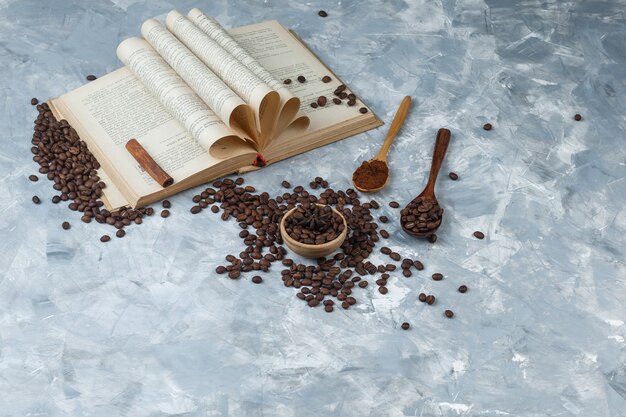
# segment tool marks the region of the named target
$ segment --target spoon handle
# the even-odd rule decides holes
[[[435,183],[440,169],[445,156],[450,139],[451,133],[448,129],[440,128],[437,134],[436,141],[433,153],[431,168],[427,185],[424,194],[434,198],[434,193]]]
[[[386,156],[390,146],[398,132],[402,126],[407,115],[411,104],[411,96],[405,96],[400,105],[398,109],[394,119],[389,129],[388,133],[382,146],[379,152],[374,159],[386,161]]]

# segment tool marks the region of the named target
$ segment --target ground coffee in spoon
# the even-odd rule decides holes
[[[361,166],[353,173],[353,182],[361,189],[373,189],[382,187],[385,183],[389,174],[389,170],[387,164],[381,161],[375,160],[363,162]]]

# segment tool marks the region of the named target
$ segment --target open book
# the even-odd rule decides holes
[[[363,114],[358,110],[366,106],[357,98],[356,105],[334,104],[333,93],[342,82],[291,32],[274,20],[228,30],[196,8],[184,16],[174,10],[168,14],[164,24],[154,19],[144,22],[141,28],[142,38],[128,38],[118,46],[117,55],[125,66],[48,103],[56,117],[68,120],[101,164],[100,176],[107,184],[103,198],[108,209],[143,206],[183,190],[231,173],[255,169],[256,162],[272,163],[349,136],[380,126],[383,122],[370,110]],[[152,157],[175,180],[173,185],[163,188],[146,173],[125,148],[125,143],[135,137]],[[309,105],[320,96],[326,96],[328,104],[314,108]],[[330,76],[331,82],[322,82],[323,76]],[[305,82],[298,82],[299,75],[305,77]]]

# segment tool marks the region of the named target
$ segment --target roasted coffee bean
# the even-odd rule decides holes
[[[318,13],[319,16],[324,18],[328,16],[328,13],[326,11],[322,10],[321,9]],[[327,82],[329,81],[325,81],[323,82]]]
[[[86,79],[89,81],[93,81],[97,79],[98,78],[94,75],[90,75],[92,74],[88,75],[87,75]]]
[[[465,285],[462,285],[458,287],[458,292],[462,293],[466,293],[468,289],[469,288]]]
[[[347,301],[343,301],[341,305],[342,305],[342,308],[347,309],[351,306],[350,305]]]
[[[333,98],[332,100],[334,104],[339,105],[341,104],[341,100],[337,98]]]
[[[83,215],[81,218],[81,220],[85,223],[90,223],[91,221],[91,217],[86,215]]]
[[[309,104],[311,105],[310,106],[315,109],[316,108],[318,108],[318,106],[317,102],[313,102]]]
[[[449,175],[450,179],[454,180],[455,181],[459,179],[457,178],[459,178],[457,174],[453,172],[450,172]]]
[[[368,285],[368,281],[363,280],[358,283],[358,286],[361,288],[366,288]]]
[[[427,300],[427,297],[425,293],[420,293],[418,297],[419,301],[424,302],[428,301]]]
[[[290,188],[291,186],[291,185],[288,181],[284,180],[284,182],[283,180],[281,184],[282,186],[282,187],[286,188]]]
[[[30,175],[29,178],[29,180],[33,182],[37,182],[39,178],[37,177],[39,176],[34,175]]]
[[[237,269],[231,269],[228,274],[229,278],[234,279],[238,279],[240,276],[240,271]]]
[[[37,105],[39,102],[40,101],[36,98],[32,98],[30,102],[31,102],[31,105]]]
[[[69,230],[71,227],[70,223],[66,221],[62,223],[62,228],[65,230]]]
[[[203,208],[198,205],[191,207],[190,212],[193,214],[197,214],[201,212]]]
[[[424,267],[423,263],[418,260],[417,260],[413,262],[413,266],[418,270],[420,270],[420,271],[424,269]]]
[[[580,121],[582,120],[582,116],[579,114],[575,114],[574,118],[576,121]]]
[[[226,267],[220,265],[216,267],[216,273],[220,274],[224,274],[227,270]]]
[[[263,280],[261,276],[260,276],[257,275],[252,277],[251,281],[256,284],[259,284],[263,282]]]
[[[118,229],[116,233],[116,237],[120,238],[124,237],[126,233],[123,229]]]
[[[428,239],[430,243],[435,243],[437,240],[437,235],[435,234],[433,234],[429,236]]]
[[[306,78],[303,76],[301,75],[297,77],[298,82],[302,83],[306,82]]]
[[[217,205],[213,205],[211,208],[211,211],[214,213],[218,213],[219,211],[219,207]]]
[[[401,259],[401,255],[396,252],[393,252],[389,254],[389,257],[395,261],[399,261]]]
[[[404,269],[402,272],[404,277],[408,277],[407,278],[412,276],[412,272],[408,269]]]
[[[324,83],[327,83],[331,81],[331,77],[327,75],[323,77],[322,77],[321,81]]]
[[[401,324],[401,328],[404,330],[409,330],[410,328],[410,324],[408,322],[404,322]]]
[[[484,123],[483,129],[487,131],[490,131],[492,129],[492,125],[490,123],[486,123],[485,125]]]
[[[427,304],[432,305],[435,303],[436,299],[434,295],[428,295],[426,299]]]
[[[388,293],[388,288],[384,286],[380,286],[378,289],[379,292],[384,295]]]
[[[393,208],[399,208],[400,206],[400,204],[399,203],[395,201],[391,201],[389,204],[390,207]]]
[[[100,237],[100,241],[104,243],[105,243],[111,240],[110,236],[108,235],[104,235]]]
[[[347,105],[350,106],[354,106],[356,104],[356,100],[348,100]],[[344,94],[346,93],[341,93]]]
[[[454,314],[452,310],[445,310],[445,312],[444,313],[447,318],[451,318],[455,315]]]
[[[472,235],[478,239],[484,239],[485,236],[483,232],[479,231],[475,231]]]
[[[380,252],[386,255],[390,255],[392,252],[392,250],[390,248],[386,247],[382,247],[380,250]]]
[[[325,312],[329,313],[333,312],[334,308],[333,305],[328,304],[327,306],[326,304],[324,308]]]
[[[163,200],[162,203],[162,207],[166,209],[172,208],[171,207],[171,202],[168,200]]]
[[[53,196],[51,200],[53,202],[51,203],[57,204],[61,201],[61,197],[57,196]]]
[[[288,78],[286,79],[282,82],[286,85],[288,85],[292,83],[292,80]]]
[[[379,217],[379,221],[382,223],[387,223],[388,221],[388,217],[383,215]]]
[[[166,218],[169,217],[170,213],[170,211],[166,209],[162,210],[160,215],[161,215],[162,218]]]
[[[32,202],[35,204],[40,204],[41,201],[39,197],[35,195],[35,196],[32,197]]]
[[[364,114],[368,112],[368,109],[365,107],[361,107],[359,110],[360,113]]]
[[[322,107],[326,105],[327,103],[327,98],[324,96],[319,96],[317,100],[317,104]]]
[[[382,237],[386,239],[389,238],[390,235],[389,234],[386,230],[382,229],[381,229],[379,233]]]

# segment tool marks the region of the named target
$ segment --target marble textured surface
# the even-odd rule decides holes
[[[146,1],[0,0],[0,416],[9,416],[485,416],[626,416],[626,209],[626,1],[586,1],[490,0],[292,2],[287,0]],[[331,314],[304,306],[280,281],[277,269],[258,287],[247,278],[233,282],[212,272],[225,253],[239,249],[234,225],[221,223],[215,215],[190,215],[192,190],[174,197],[171,218],[153,218],[106,245],[97,241],[105,226],[81,224],[77,214],[49,201],[54,192],[47,180],[31,184],[26,177],[37,170],[29,152],[34,111],[29,98],[49,99],[82,84],[87,73],[103,74],[119,66],[114,49],[122,38],[137,34],[142,20],[177,8],[184,12],[196,5],[229,27],[273,18],[293,29],[389,124],[403,95],[413,95],[415,102],[405,127],[391,149],[392,181],[376,199],[406,202],[424,186],[436,129],[447,125],[454,134],[437,191],[446,214],[436,245],[409,239],[393,223],[388,246],[426,263],[426,270],[407,280],[395,274],[384,297],[372,287],[358,292],[356,308]],[[385,127],[279,163],[246,177],[248,183],[277,194],[283,178],[302,184],[321,174],[336,188],[348,188],[352,169],[375,153],[385,134]],[[415,300],[422,289],[435,293],[440,301],[431,308]],[[447,275],[441,283],[427,278],[437,270]],[[471,237],[474,229],[487,233],[483,242]],[[462,282],[471,288],[464,296],[454,290]],[[461,178],[455,183],[444,175],[453,169]],[[30,202],[35,193],[45,201],[38,207]],[[442,317],[446,307],[457,314],[452,320]],[[64,219],[75,225],[69,232],[60,228]],[[413,323],[410,332],[399,329],[403,320]],[[490,133],[480,129],[487,120],[495,126]],[[325,20],[316,15],[321,7],[330,13]],[[393,216],[395,211],[386,205],[380,212]]]

